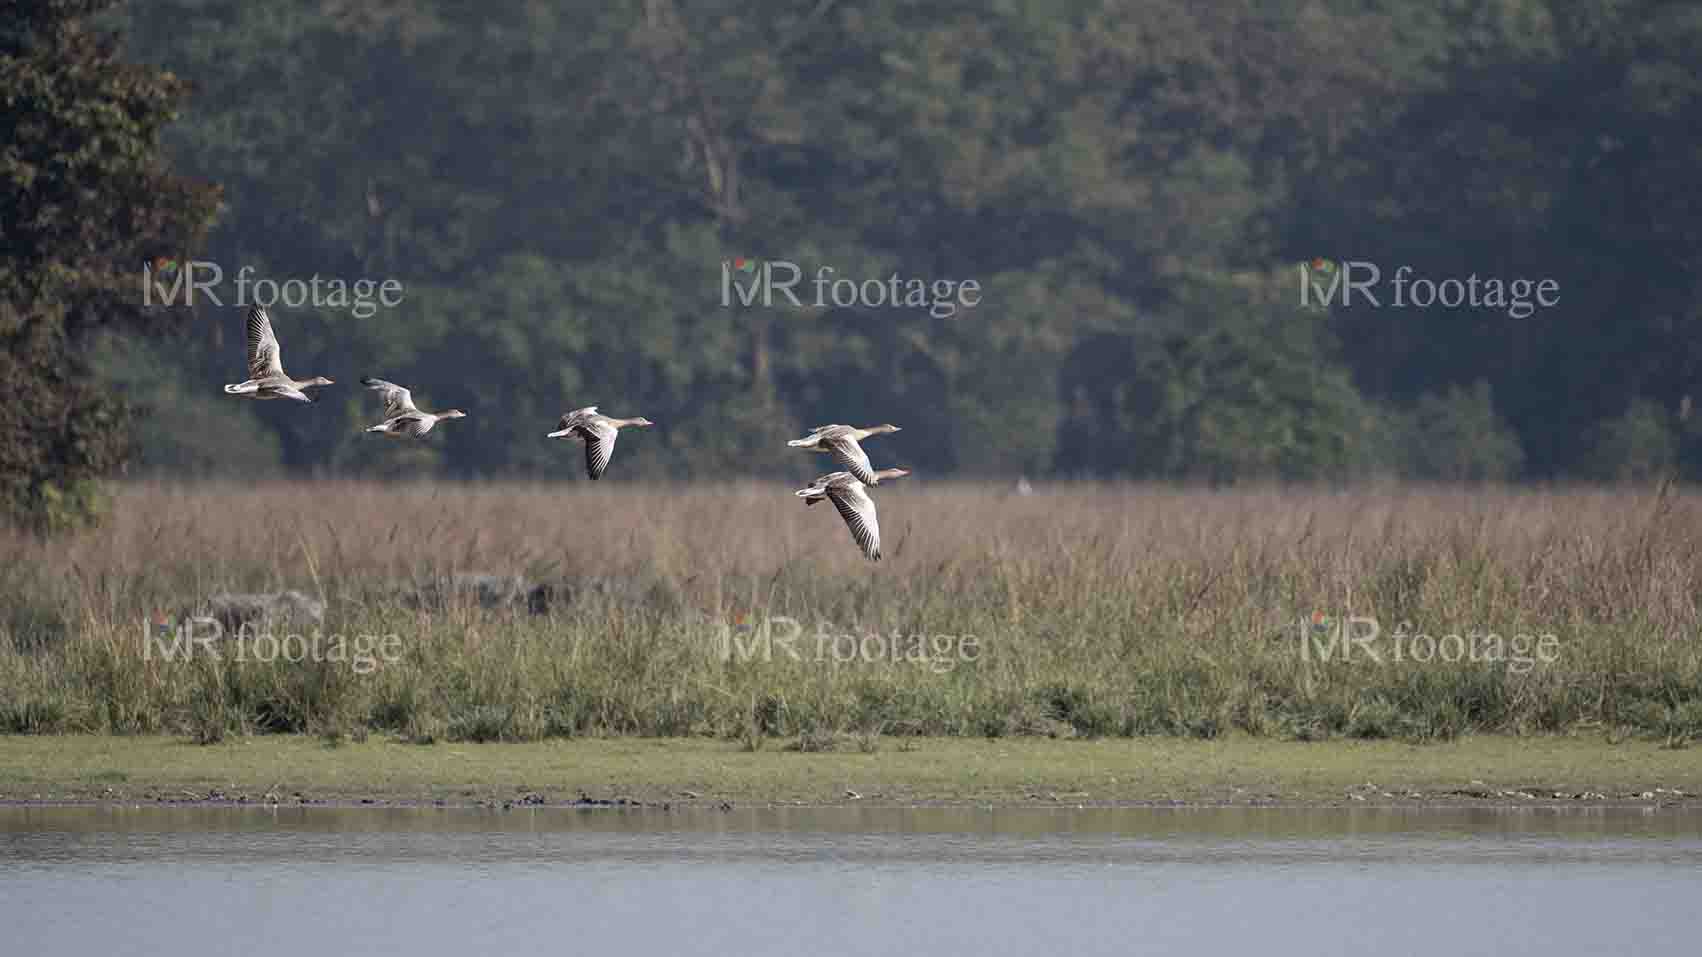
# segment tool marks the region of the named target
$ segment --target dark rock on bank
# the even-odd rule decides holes
[[[190,613],[196,617],[211,618],[219,622],[225,636],[233,636],[245,629],[250,633],[277,633],[284,630],[322,625],[326,608],[324,602],[293,589],[274,593],[221,593],[210,596]]]

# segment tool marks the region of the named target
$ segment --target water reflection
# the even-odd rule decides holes
[[[233,833],[281,830],[306,833],[376,832],[485,833],[554,831],[592,833],[705,833],[946,834],[1022,836],[1115,835],[1166,838],[1293,838],[1407,834],[1480,838],[1499,835],[1567,837],[1702,837],[1702,808],[1436,807],[1417,808],[1245,807],[745,807],[724,811],[706,808],[515,807],[509,810],[423,807],[368,807],[156,805],[48,806],[0,806],[0,834],[52,831],[118,833],[140,831]]]
[[[1619,809],[1308,809],[762,808],[665,812],[621,809],[231,808],[0,807],[0,919],[16,936],[16,953],[473,954],[547,950],[664,953],[796,954],[821,952],[1016,953],[1247,952],[1308,955],[1431,950],[1558,955],[1634,952],[1639,941],[1697,939],[1702,919],[1693,901],[1702,864],[1702,811]]]

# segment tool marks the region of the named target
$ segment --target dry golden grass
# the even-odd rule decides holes
[[[1681,743],[1702,730],[1702,498],[1657,488],[1506,489],[1385,485],[1342,490],[1270,487],[1215,491],[1161,486],[1058,484],[1024,497],[993,487],[907,479],[877,489],[887,560],[866,563],[831,509],[802,507],[785,484],[690,485],[283,482],[260,485],[133,484],[119,488],[114,517],[100,530],[61,540],[0,539],[9,560],[1,578],[0,730],[188,731],[208,740],[249,729],[509,740],[580,734],[710,735],[809,748],[845,746],[887,734],[1215,735],[1235,727],[1256,735],[1445,738],[1473,731],[1554,731],[1596,726]],[[145,621],[156,612],[184,612],[213,592],[288,589],[326,601],[325,634],[398,634],[402,658],[365,675],[338,664],[144,658]],[[1386,639],[1397,622],[1423,634],[1554,635],[1556,660],[1526,669],[1495,662],[1320,662],[1301,655],[1304,616],[1374,616]],[[547,615],[462,600],[413,608],[400,597],[458,572],[515,575],[562,589]],[[913,652],[912,636],[975,638],[975,661],[835,661],[834,635],[894,635]],[[780,617],[798,621],[800,658],[742,654]]]

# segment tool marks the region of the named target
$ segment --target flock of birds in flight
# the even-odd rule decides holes
[[[910,471],[898,467],[875,470],[859,442],[871,436],[901,431],[897,425],[885,424],[860,429],[839,423],[815,427],[808,435],[788,442],[788,446],[831,455],[844,469],[819,476],[806,487],[795,492],[809,507],[823,500],[832,501],[866,558],[878,562],[882,556],[876,508],[866,489],[885,480],[906,476]],[[255,305],[247,313],[248,380],[223,386],[226,393],[258,400],[286,399],[311,404],[307,389],[335,384],[323,376],[302,380],[292,379],[283,369],[278,341],[265,308]],[[620,418],[600,414],[596,405],[569,411],[547,437],[579,440],[585,445],[587,474],[595,481],[607,471],[620,428],[654,426],[646,417]],[[452,409],[436,413],[421,411],[414,403],[409,389],[382,379],[367,377],[360,381],[370,389],[379,392],[384,402],[384,421],[364,431],[398,437],[424,437],[442,420],[466,417],[462,410]]]

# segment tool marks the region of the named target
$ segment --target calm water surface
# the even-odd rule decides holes
[[[555,809],[496,811],[422,809],[10,808],[0,809],[0,947],[7,954],[475,955],[520,953],[802,955],[827,954],[1396,954],[1597,955],[1689,951],[1702,939],[1702,811],[1150,809],[780,809],[674,812]]]

